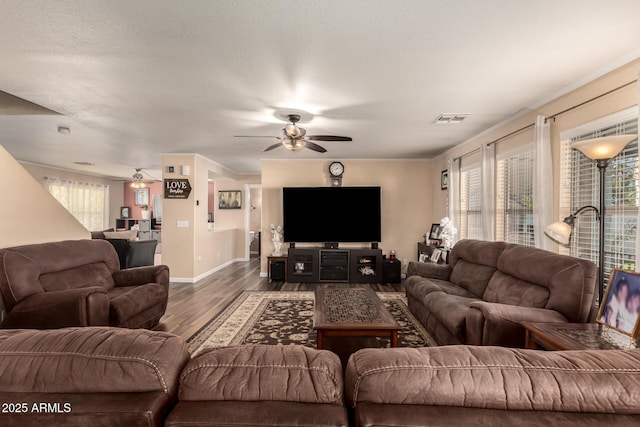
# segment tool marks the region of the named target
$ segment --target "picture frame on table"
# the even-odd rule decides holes
[[[435,248],[432,253],[430,259],[431,262],[438,263],[442,254],[442,252],[440,249],[436,248]]]
[[[148,206],[149,204],[149,188],[141,188],[139,189],[135,189],[134,191],[134,195],[135,205],[138,206]]]
[[[601,324],[608,326],[620,332],[633,338],[637,338],[640,332],[640,272],[629,271],[620,269],[613,269],[610,276],[608,285],[600,307],[596,321]]]
[[[448,169],[441,171],[441,190],[447,190],[448,188]]]
[[[429,239],[432,240],[441,240],[441,236],[442,228],[438,222],[438,224],[434,223],[431,227],[429,235]]]
[[[429,255],[424,253],[421,253],[420,252],[418,261],[424,263],[426,263],[430,261],[430,257]]]
[[[131,212],[131,208],[127,206],[124,206],[120,208],[120,218],[122,219],[126,219],[130,218]]]
[[[218,209],[242,209],[242,192],[238,190],[233,191],[218,191]]]

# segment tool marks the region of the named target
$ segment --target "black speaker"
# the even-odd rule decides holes
[[[401,264],[400,260],[396,259],[382,259],[382,283],[401,283]]]
[[[285,281],[285,262],[283,261],[275,261],[271,263],[271,267],[270,271],[271,275],[270,280],[278,282]]]

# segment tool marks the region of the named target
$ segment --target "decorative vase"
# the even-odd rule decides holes
[[[141,213],[141,218],[147,220],[151,219],[151,211],[149,210],[142,210]]]

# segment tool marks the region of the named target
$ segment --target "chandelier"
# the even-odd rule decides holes
[[[132,178],[133,180],[130,185],[131,188],[138,189],[145,188],[146,186],[145,182],[143,181],[144,177],[141,173],[140,173],[142,169],[140,168],[136,168],[136,173],[133,174]]]

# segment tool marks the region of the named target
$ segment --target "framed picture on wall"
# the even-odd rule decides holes
[[[121,219],[125,219],[130,218],[131,213],[130,208],[131,207],[126,206],[120,208],[120,217]]]
[[[634,338],[637,338],[640,332],[640,273],[617,269],[613,269],[609,281],[604,299],[604,304],[600,304],[600,309],[597,318],[597,322],[606,325]]]
[[[218,205],[219,209],[242,209],[242,191],[218,191]]]
[[[443,170],[441,173],[441,190],[447,190],[448,188],[448,170]]]
[[[149,189],[147,188],[143,188],[139,189],[135,189],[134,191],[134,195],[135,205],[138,206],[148,206],[149,204]]]

